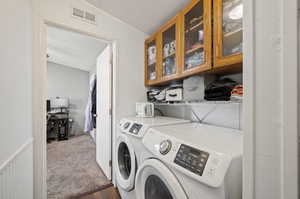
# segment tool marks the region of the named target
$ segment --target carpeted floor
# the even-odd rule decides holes
[[[90,136],[86,135],[82,136],[75,137],[65,141],[53,142],[47,145],[47,161],[48,173],[47,177],[48,195],[48,199],[63,199],[72,198],[88,192],[96,191],[102,187],[101,186],[111,183],[104,175],[98,166],[95,159],[96,158],[95,151],[95,145]]]

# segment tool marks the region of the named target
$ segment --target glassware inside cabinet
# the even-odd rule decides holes
[[[243,7],[242,0],[223,0],[223,20],[222,24],[223,34],[223,46],[222,53],[223,51],[223,56],[229,56],[235,54],[242,53],[243,31],[243,26],[242,22],[243,16]]]
[[[204,26],[203,15],[204,11],[203,5],[203,1],[199,1],[189,12],[185,14],[184,19],[184,45],[185,43],[184,50],[185,51],[184,60],[185,70],[187,70],[198,66],[203,64],[205,62],[204,49]]]
[[[157,53],[156,44],[156,40],[152,40],[152,41],[148,43],[147,48],[147,74],[148,80],[156,80],[157,78],[156,61],[157,61],[156,57]]]
[[[163,76],[168,76],[172,75],[176,73],[176,24],[172,25],[172,26],[162,33],[162,39],[163,51],[162,49],[163,57]]]

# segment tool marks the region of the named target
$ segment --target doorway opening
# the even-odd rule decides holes
[[[55,198],[63,198],[78,197],[89,193],[98,191],[108,186],[111,186],[111,180],[112,172],[111,168],[112,152],[111,147],[112,127],[112,71],[112,44],[108,41],[103,40],[83,34],[68,30],[52,26],[47,26],[47,73],[46,77],[47,87],[46,95],[47,99],[47,191],[48,199]]]

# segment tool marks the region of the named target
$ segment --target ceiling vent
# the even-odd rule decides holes
[[[95,15],[88,12],[85,12],[85,19],[94,22],[92,23],[96,23],[96,16]]]
[[[72,8],[72,16],[78,19],[80,19],[86,22],[93,23],[91,24],[96,24],[96,15],[86,11],[76,8]]]

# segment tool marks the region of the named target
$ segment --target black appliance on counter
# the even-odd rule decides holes
[[[71,126],[70,123],[69,111],[67,107],[56,109],[58,108],[51,108],[51,104],[50,100],[47,100],[47,142],[51,142],[52,140],[56,140],[60,141],[69,139],[69,131]]]

